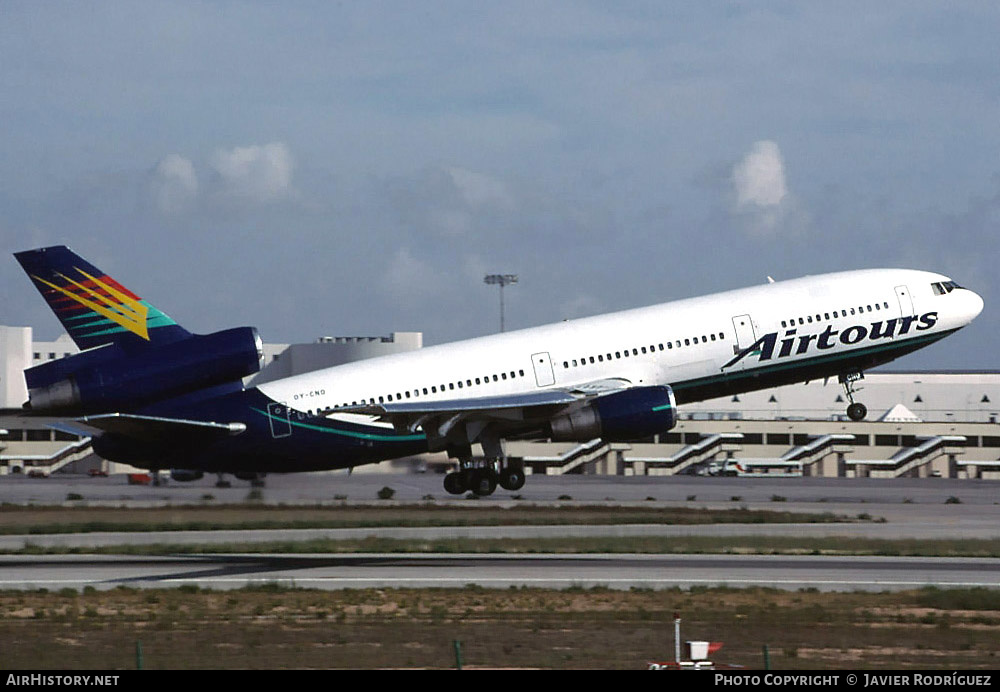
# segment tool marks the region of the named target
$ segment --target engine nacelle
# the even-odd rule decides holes
[[[88,351],[26,370],[25,376],[29,391],[29,407],[34,411],[52,411],[62,413],[87,413],[132,410],[141,405],[204,388],[235,381],[259,371],[262,352],[261,340],[255,328],[243,327],[188,338],[163,345],[128,351],[113,345]]]
[[[624,442],[643,438],[672,429],[677,421],[675,397],[670,386],[652,386],[635,388],[601,397],[570,413],[555,418],[550,422],[551,438],[557,441],[586,441],[599,437],[608,442]]]

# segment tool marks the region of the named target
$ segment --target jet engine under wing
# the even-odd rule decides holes
[[[63,428],[89,429],[122,437],[148,442],[184,442],[207,441],[217,438],[240,434],[246,430],[246,425],[242,423],[221,423],[117,413],[112,413],[79,418]]]
[[[555,388],[519,394],[422,402],[393,402],[336,408],[330,413],[353,413],[375,416],[383,421],[391,422],[397,431],[413,433],[422,429],[432,450],[444,448],[449,440],[459,443],[472,443],[518,431],[524,432],[581,403],[604,395],[629,389],[631,382],[621,379],[606,379],[564,389]]]

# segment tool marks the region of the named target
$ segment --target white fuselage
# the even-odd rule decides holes
[[[520,394],[548,388],[569,388],[608,379],[625,380],[633,386],[669,384],[683,394],[685,384],[727,382],[726,391],[761,388],[758,373],[780,373],[781,382],[811,379],[818,363],[829,371],[850,363],[852,353],[873,353],[885,362],[968,324],[983,308],[982,298],[968,289],[943,290],[935,287],[954,283],[940,274],[915,270],[873,269],[806,277],[473,339],[323,369],[260,385],[259,390],[271,399],[310,414],[339,407],[396,402],[414,403]],[[706,391],[695,387],[691,396],[678,395],[678,401],[693,400]]]

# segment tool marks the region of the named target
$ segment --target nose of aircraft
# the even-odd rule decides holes
[[[984,301],[982,297],[974,291],[968,290],[966,300],[967,304],[967,320],[970,322],[978,316],[982,311],[984,307]]]

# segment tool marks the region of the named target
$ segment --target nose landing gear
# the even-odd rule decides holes
[[[855,372],[839,376],[838,380],[843,386],[849,402],[846,412],[849,418],[855,422],[863,420],[867,414],[867,409],[865,405],[859,402],[854,401],[854,393],[859,389],[855,387],[855,383],[864,378],[863,372]]]

